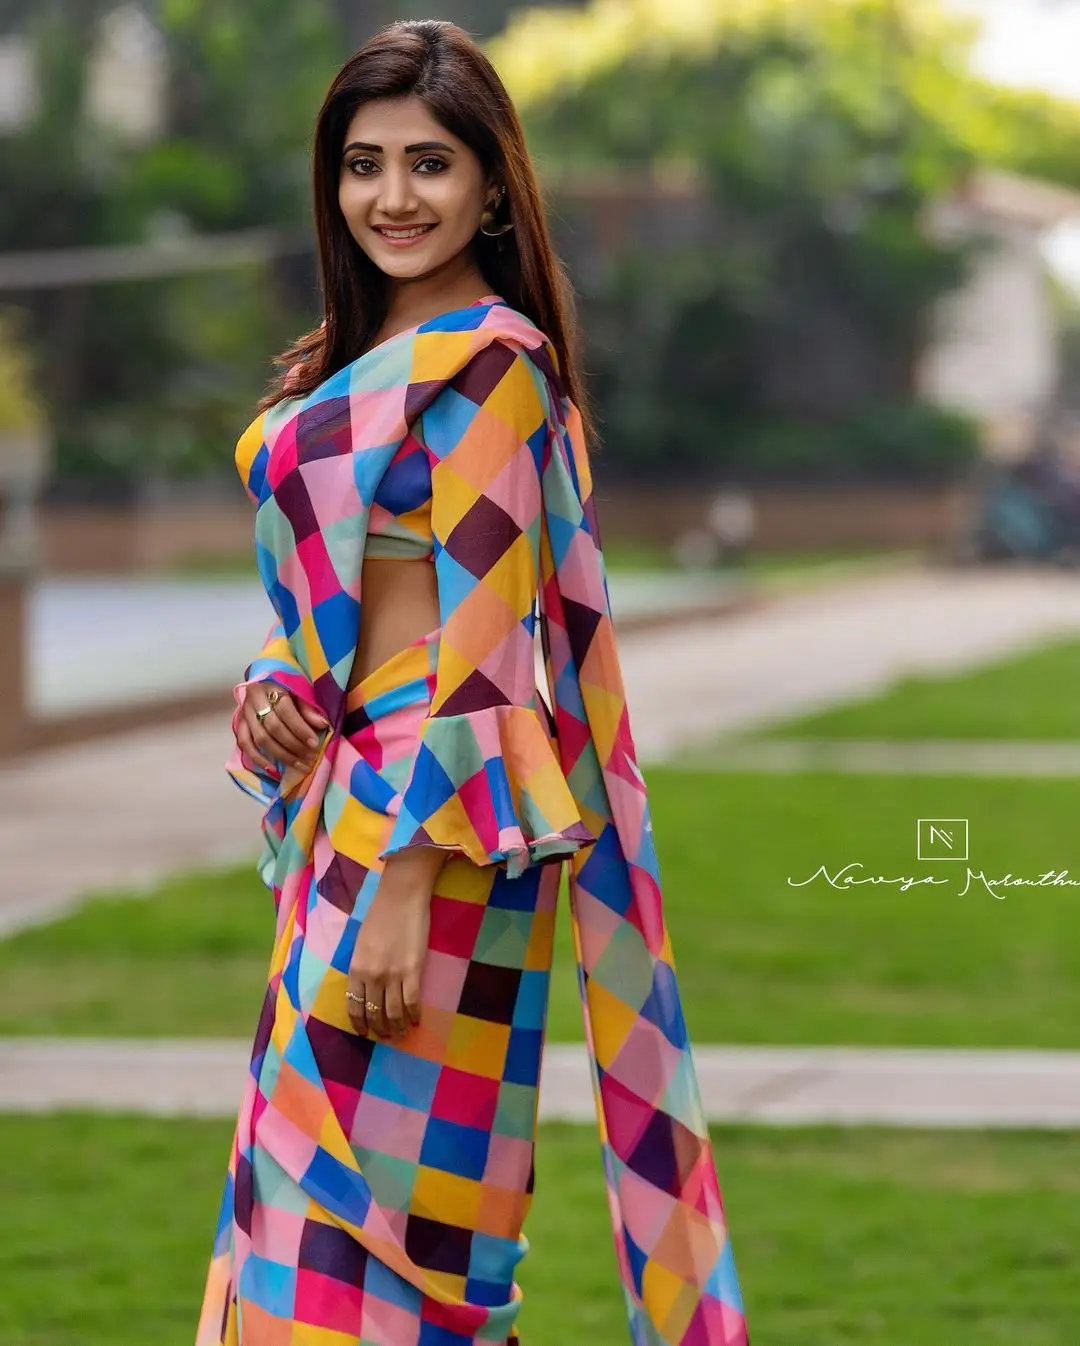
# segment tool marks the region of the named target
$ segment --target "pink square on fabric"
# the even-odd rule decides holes
[[[533,1156],[533,1147],[530,1141],[494,1133],[491,1137],[483,1179],[485,1184],[513,1191],[525,1191]]]
[[[364,1341],[392,1343],[396,1346],[417,1346],[421,1327],[420,1320],[407,1310],[366,1292],[364,1302],[364,1311],[360,1335]]]
[[[469,964],[468,959],[436,951],[430,951],[427,956],[422,976],[421,991],[421,1006],[430,1006],[452,1011],[457,1011]]]
[[[356,493],[351,456],[307,460],[300,466],[299,471],[322,530],[347,519],[355,519],[362,508]]]
[[[669,1083],[679,1068],[682,1057],[681,1052],[653,1025],[639,1018],[632,1028],[623,1046],[607,1070],[609,1074],[648,1102],[656,1105],[663,1099]]]
[[[440,1073],[432,1105],[432,1117],[489,1130],[493,1126],[497,1109],[500,1082],[447,1066]]]
[[[510,460],[485,488],[484,494],[507,513],[524,531],[535,519],[541,507],[541,487],[531,447],[523,443]]]
[[[419,1161],[427,1120],[427,1114],[366,1093],[361,1096],[350,1136],[351,1143],[355,1146],[413,1162]]]
[[[491,787],[485,771],[480,770],[459,786],[458,797],[485,851],[492,852],[498,847],[498,826],[491,804]]]
[[[315,532],[297,543],[295,553],[306,574],[312,603],[316,605],[338,594],[341,588],[340,581],[329,559],[325,542],[321,533]]]
[[[330,1330],[359,1336],[362,1326],[365,1296],[362,1288],[307,1268],[299,1268],[297,1272],[295,1300],[295,1315],[299,1322]]]
[[[350,388],[350,421],[353,426],[363,426],[363,442],[369,446],[380,446],[400,439],[405,429],[405,418],[404,414],[406,387],[399,385],[386,388],[366,388],[362,391]],[[358,457],[358,451],[354,448],[353,457]],[[362,446],[357,446],[362,454]]]
[[[252,1213],[252,1244],[259,1256],[286,1266],[297,1266],[300,1245],[306,1219],[302,1214],[267,1206],[256,1200]]]

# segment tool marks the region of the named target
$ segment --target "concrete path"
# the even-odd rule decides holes
[[[873,691],[910,669],[949,671],[969,667],[1061,634],[1080,632],[1080,582],[1068,575],[1011,573],[939,573],[910,570],[782,597],[751,611],[649,634],[632,632],[620,638],[620,654],[639,757],[647,766],[719,736]],[[228,722],[232,704],[225,693],[220,715],[38,754],[0,767],[0,934],[31,922],[48,920],[99,888],[148,884],[180,870],[255,856],[259,806],[235,788],[221,769],[230,746]]]
[[[706,1111],[711,1120],[781,1125],[890,1125],[907,1127],[1072,1129],[1080,1126],[1080,1052],[758,1047],[699,1047],[694,1053]],[[0,1112],[47,1113],[69,1108],[175,1116],[232,1117],[238,1104],[250,1052],[249,1044],[237,1042],[26,1040],[0,1040]],[[574,1045],[554,1045],[547,1048],[541,1092],[541,1118],[589,1123],[595,1116],[584,1048]]]
[[[886,690],[897,678],[909,674],[949,674],[967,670],[1059,637],[1080,634],[1080,578],[1061,572],[911,570],[780,596],[759,610],[733,614],[723,621],[685,627],[667,639],[621,641],[636,743],[642,760],[655,761],[723,734],[738,733]]]
[[[682,764],[705,770],[722,768],[780,774],[816,770],[855,774],[898,774],[1044,778],[1053,777],[1080,778],[1080,744],[1062,742],[898,741],[789,739],[727,744],[687,757]]]
[[[70,577],[45,579],[32,588],[29,607],[29,679],[32,713],[43,720],[88,709],[100,710],[231,687],[262,642],[274,615],[255,575],[250,578]],[[711,573],[689,574],[675,572],[619,572],[610,577],[611,606],[619,622],[636,623],[655,615],[669,616],[721,607],[742,582]]]

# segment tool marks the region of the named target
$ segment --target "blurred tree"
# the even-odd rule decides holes
[[[511,25],[489,50],[523,109],[535,153],[585,183],[610,164],[646,178],[658,167],[684,164],[699,181],[708,206],[689,230],[680,216],[694,214],[685,197],[658,194],[626,244],[576,271],[600,339],[592,350],[607,426],[623,465],[647,472],[707,466],[718,472],[765,470],[761,426],[770,419],[825,426],[816,441],[826,460],[800,461],[792,434],[770,440],[769,471],[782,470],[786,444],[792,469],[839,472],[933,470],[933,457],[917,449],[914,432],[888,439],[870,434],[863,464],[845,447],[840,422],[870,423],[876,406],[897,408],[913,398],[914,369],[934,301],[963,279],[968,249],[931,239],[922,227],[926,207],[980,161],[1016,162],[1023,143],[1024,165],[1064,161],[1064,140],[1041,105],[1001,97],[967,73],[969,29],[919,0],[757,0],[723,7],[690,0],[607,0],[577,14],[533,11]],[[942,469],[964,457],[963,440],[952,422],[941,426]],[[596,202],[575,221],[579,235],[588,238],[609,206]],[[918,424],[934,435],[935,417],[928,413]]]

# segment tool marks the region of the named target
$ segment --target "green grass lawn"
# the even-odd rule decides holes
[[[1080,1135],[1059,1133],[970,1133],[824,1129],[716,1128],[713,1137],[748,1319],[755,1342],[768,1346],[1013,1346],[1072,1346],[1080,1313],[1080,1280],[1071,1272],[1080,1235]],[[45,1119],[0,1117],[0,1148],[10,1161],[0,1167],[0,1341],[9,1346],[191,1346],[231,1134],[229,1123],[72,1115]],[[535,1205],[527,1226],[532,1249],[519,1274],[526,1296],[520,1323],[527,1346],[624,1346],[626,1335],[593,1128],[542,1127]]]
[[[917,862],[916,818],[969,818],[972,869],[1033,878],[1051,869],[1080,875],[1076,784],[1057,781],[712,773],[657,769],[648,774],[668,914],[691,1034],[697,1042],[1080,1047],[1080,929],[1077,890],[1060,886],[1014,888],[998,899],[979,886],[960,897],[965,865],[957,861]],[[149,900],[98,900],[67,920],[0,942],[0,1034],[251,1035],[257,1015],[272,939],[272,902],[252,869],[174,879]],[[581,1020],[565,913],[560,928],[550,1027],[553,1041],[579,1038]],[[854,861],[870,876],[936,875],[950,878],[946,886],[830,888],[824,881],[792,887],[825,865],[833,874]]]
[[[919,740],[1080,740],[1080,699],[1071,694],[1080,679],[1080,640],[1065,640],[988,665],[969,673],[948,677],[905,677],[885,694],[818,713],[794,718],[770,727],[763,737],[788,738]]]

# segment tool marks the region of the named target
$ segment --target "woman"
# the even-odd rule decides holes
[[[635,1343],[740,1344],[748,1340],[664,925],[647,798],[630,735],[592,499],[579,377],[569,342],[569,308],[516,113],[482,52],[454,24],[426,21],[392,24],[360,49],[333,83],[317,124],[314,181],[326,321],[283,359],[287,374],[237,448],[238,469],[255,504],[259,570],[279,619],[236,692],[234,780],[266,804],[261,872],[276,899],[276,937],[198,1334],[198,1346],[443,1346],[518,1341],[515,1268],[525,1249],[555,906],[563,860],[569,860],[573,925],[618,1258]],[[553,718],[537,692],[534,635],[538,614]]]

